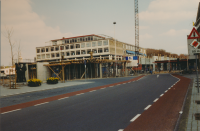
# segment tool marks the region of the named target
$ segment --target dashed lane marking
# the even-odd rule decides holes
[[[106,88],[102,88],[100,89],[104,89]]]
[[[153,101],[154,102],[155,102],[159,99],[158,98]]]
[[[95,90],[91,90],[93,91],[89,91],[92,92],[97,91]]]
[[[163,96],[163,94],[162,94],[159,96]]]
[[[149,105],[143,110],[146,110],[152,106],[150,105]]]
[[[77,95],[81,95],[85,93],[79,93],[81,94],[75,94]]]
[[[70,97],[66,97],[58,99],[58,100],[62,100]]]
[[[164,91],[167,92],[167,91],[168,90]]]
[[[137,114],[134,118],[130,120],[132,122],[136,120],[141,114]]]
[[[44,104],[48,103],[50,102],[46,102],[42,103],[34,105],[35,106],[43,105]]]
[[[112,87],[114,86],[110,86],[108,87]]]
[[[18,109],[14,110],[2,113],[0,114],[4,114],[16,111],[20,110],[22,109]]]
[[[123,129],[119,129],[118,131],[123,131]]]

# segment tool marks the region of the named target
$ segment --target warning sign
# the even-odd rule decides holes
[[[188,35],[188,39],[195,39],[200,38],[200,34],[198,32],[195,28],[193,28],[189,36]]]

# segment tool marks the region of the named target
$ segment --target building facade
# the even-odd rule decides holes
[[[49,46],[41,47],[36,47],[36,60],[37,62],[44,61],[59,61],[63,55],[64,60],[81,59],[86,59],[90,58],[90,52],[92,52],[94,58],[101,59],[105,59],[114,60],[115,58],[115,41],[112,37],[97,35],[92,34],[92,35],[79,36],[75,37],[58,39],[54,40],[51,40]],[[135,46],[133,45],[122,42],[116,40],[116,58],[117,60],[121,60],[126,59],[123,57],[130,55],[135,55]],[[140,50],[139,55],[143,55],[142,56],[146,55],[146,51],[144,48],[140,48]]]

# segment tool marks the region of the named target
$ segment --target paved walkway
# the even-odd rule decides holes
[[[200,120],[196,120],[195,117],[195,113],[199,113],[200,116],[200,104],[198,104],[194,101],[199,100],[200,102],[200,93],[198,93],[198,88],[196,87],[197,85],[197,81],[196,77],[193,81],[193,85],[191,98],[191,102],[190,106],[188,119],[187,126],[187,131],[200,131]]]
[[[1,97],[14,95],[19,94],[31,92],[41,91],[46,90],[65,87],[71,86],[80,85],[92,83],[94,82],[89,81],[91,82],[79,81],[68,81],[64,83],[60,83],[60,82],[57,84],[50,84],[42,83],[42,85],[37,87],[33,87],[25,86],[17,87],[17,89],[9,89],[9,87],[6,87],[0,86],[0,95]]]

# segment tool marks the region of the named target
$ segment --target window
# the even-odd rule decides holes
[[[55,41],[54,40],[53,45],[57,45],[57,41]]]
[[[97,53],[97,49],[92,49],[93,54],[94,53]]]
[[[56,57],[59,57],[61,55],[58,53],[56,53]]]
[[[64,46],[60,46],[60,50],[64,50]]]
[[[91,43],[86,43],[86,47],[91,47]]]
[[[73,38],[72,40],[73,44],[75,42]]]
[[[77,42],[77,39],[75,39],[75,42]]]
[[[54,51],[54,47],[51,47],[51,51]]]
[[[102,53],[103,50],[101,49],[103,48],[99,48],[98,51],[98,53]]]
[[[62,44],[65,44],[65,40],[64,41],[63,39]]]
[[[67,45],[66,44],[65,49],[69,49],[69,45]]]
[[[80,38],[80,41],[82,41],[82,38]]]
[[[81,43],[81,48],[84,48],[85,47],[85,43]]]
[[[98,46],[102,46],[102,41],[98,41]]]
[[[90,54],[91,50],[92,49],[88,49],[87,52],[87,54]]]
[[[93,37],[91,37],[91,40],[93,40]]]
[[[42,47],[41,52],[45,52],[45,48],[43,48]]]
[[[85,38],[85,41],[88,41],[88,38]]]
[[[80,44],[76,44],[76,48],[80,48]]]
[[[53,52],[51,55],[51,58],[54,58],[55,56],[55,54]]]
[[[77,39],[77,42],[80,42],[80,39]]]
[[[55,50],[58,51],[59,49],[59,47],[55,47]]]
[[[71,51],[71,55],[75,55],[75,52],[73,51]]]
[[[46,54],[46,58],[50,58],[50,54]]]
[[[68,39],[66,43],[69,43],[69,41]]]
[[[49,50],[49,48],[46,48],[46,52],[50,51]]]
[[[72,45],[71,44],[70,49],[74,49],[74,45]]]
[[[37,55],[37,59],[41,59],[41,56],[39,55]]]
[[[85,50],[81,50],[81,54],[86,54]]]
[[[70,43],[72,43],[72,40],[70,40]]]
[[[90,37],[88,37],[88,41],[90,41]]]
[[[65,56],[64,52],[61,52],[61,56]]]
[[[37,53],[40,53],[40,49],[37,49]]]
[[[76,55],[80,55],[80,50],[78,50],[77,52],[76,50]]]
[[[70,56],[70,52],[66,52],[66,56]]]
[[[95,47],[96,46],[96,42],[92,42],[92,47]]]
[[[108,41],[106,39],[104,42],[103,40],[104,45],[108,45]]]
[[[104,48],[104,52],[109,52],[109,49],[108,48]]]

